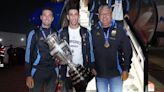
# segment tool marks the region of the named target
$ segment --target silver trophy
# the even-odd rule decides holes
[[[59,59],[60,63],[60,64],[64,64],[68,65],[69,69],[70,68],[69,72],[72,82],[72,83],[74,86],[79,88],[80,87],[87,85],[88,83],[94,76],[91,72],[89,68],[84,68],[83,66],[74,64],[72,61],[72,54],[70,48],[68,44],[65,40],[59,40],[59,39],[56,33],[53,33],[47,37],[46,42],[48,45],[50,49],[50,54],[55,58]]]

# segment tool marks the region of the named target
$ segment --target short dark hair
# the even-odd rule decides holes
[[[41,15],[44,10],[48,10],[52,12],[53,15],[54,11],[53,13],[54,9],[55,8],[47,7],[43,7],[42,10]]]
[[[68,15],[69,11],[73,9],[78,11],[79,13],[79,9],[76,7],[70,7],[67,9],[67,13]]]
[[[69,10],[74,9],[78,11],[79,13],[79,6],[80,8],[79,4],[79,0],[69,0],[69,2],[67,4],[66,11],[68,15]]]

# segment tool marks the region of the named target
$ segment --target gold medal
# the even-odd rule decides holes
[[[109,48],[110,46],[109,42],[107,42],[104,44],[105,48]]]

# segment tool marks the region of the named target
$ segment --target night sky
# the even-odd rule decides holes
[[[33,24],[29,21],[29,17],[39,8],[43,7],[46,3],[50,1],[51,0],[4,0],[4,1],[0,3],[0,31],[10,32],[19,33],[27,34],[33,27]]]

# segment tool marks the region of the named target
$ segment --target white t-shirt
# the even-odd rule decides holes
[[[78,28],[74,29],[73,29],[69,27],[68,26],[69,40],[69,45],[72,52],[72,62],[75,64],[79,64],[83,66],[83,62],[82,49],[82,42],[80,34],[80,25]],[[68,71],[67,73],[67,77],[69,77]],[[69,68],[66,69],[69,70]]]

